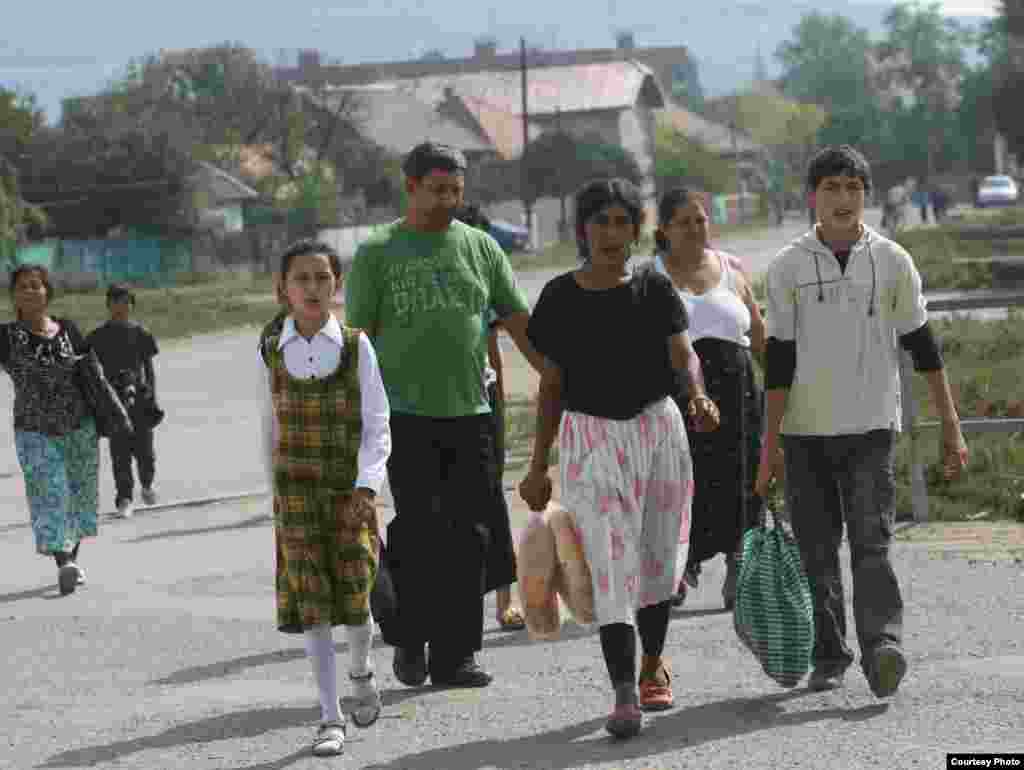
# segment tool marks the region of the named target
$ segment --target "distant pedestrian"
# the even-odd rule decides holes
[[[762,400],[750,352],[761,354],[764,343],[764,324],[749,281],[738,258],[711,247],[707,216],[700,197],[681,187],[668,192],[659,202],[655,268],[671,281],[687,310],[689,336],[699,360],[704,388],[721,412],[721,424],[715,432],[690,434],[695,488],[693,502],[688,559],[684,579],[679,582],[675,603],[683,604],[689,587],[697,587],[702,563],[722,553],[726,558],[726,577],[721,592],[726,609],[734,604],[739,551],[744,530],[757,524],[763,503],[753,490],[761,444]],[[681,396],[680,409],[687,410],[688,402]]]
[[[966,462],[966,449],[939,348],[928,321],[920,276],[908,252],[863,223],[864,203],[872,184],[869,162],[855,149],[846,145],[822,149],[809,164],[806,184],[817,194],[819,225],[781,251],[768,272],[765,433],[756,490],[764,496],[774,475],[778,450],[784,449],[786,507],[800,548],[814,601],[815,643],[809,689],[824,690],[839,687],[855,656],[846,643],[846,610],[839,555],[844,530],[849,543],[853,582],[853,608],[862,669],[874,694],[881,699],[895,694],[908,667],[903,648],[903,601],[889,553],[893,532],[895,495],[894,470],[895,437],[901,426],[899,347],[908,350],[918,371],[924,372],[942,424],[941,455],[947,479],[959,474]]]
[[[10,292],[17,320],[0,325],[0,364],[10,376],[14,387],[14,428],[16,453],[22,470],[37,554],[53,556],[58,568],[58,583],[61,594],[69,594],[85,582],[85,574],[78,564],[82,539],[97,536],[98,442],[95,421],[74,376],[76,357],[87,352],[87,346],[77,326],[69,319],[50,316],[49,306],[54,294],[49,272],[43,266],[26,264],[15,268],[10,277]]]
[[[538,398],[538,424],[530,470],[519,486],[521,495],[533,511],[542,511],[552,496],[547,457],[558,433],[562,504],[574,514],[593,581],[594,608],[616,704],[605,726],[613,736],[624,738],[637,734],[642,726],[642,710],[664,710],[674,705],[669,669],[662,656],[674,591],[686,562],[692,482],[690,454],[683,417],[672,398],[682,380],[687,381],[691,355],[685,307],[668,279],[648,266],[633,273],[626,267],[643,221],[642,199],[636,187],[622,178],[588,183],[575,197],[577,237],[583,265],[546,283],[529,322],[528,335],[544,359]],[[698,382],[689,382],[690,415],[699,430],[716,427],[719,413]],[[637,682],[636,633],[640,634],[643,657]]]
[[[134,477],[132,464],[133,458],[137,466],[143,504],[156,505],[157,496],[153,486],[155,475],[154,429],[164,418],[157,402],[155,372],[152,359],[159,353],[156,340],[150,332],[131,318],[137,304],[134,292],[125,284],[113,284],[107,290],[107,305],[111,319],[89,334],[86,341],[97,353],[106,375],[128,410],[134,429],[132,433],[115,434],[108,437],[116,490],[115,505],[120,518],[129,518],[133,512]]]
[[[282,257],[281,288],[290,311],[282,322],[272,321],[262,335],[259,348],[266,385],[263,431],[268,475],[272,478],[275,529],[277,626],[284,633],[303,633],[320,695],[321,721],[312,749],[317,756],[341,754],[345,738],[345,719],[340,710],[332,627],[345,625],[351,661],[349,671],[356,706],[351,718],[359,728],[377,721],[382,705],[370,655],[374,628],[369,599],[378,568],[378,521],[374,500],[383,483],[390,449],[389,408],[372,343],[364,332],[340,323],[329,308],[342,276],[340,258],[328,244],[302,240],[289,248]]]

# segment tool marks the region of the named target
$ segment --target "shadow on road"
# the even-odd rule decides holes
[[[621,762],[675,752],[702,744],[759,731],[831,719],[862,722],[886,712],[887,704],[875,704],[853,709],[832,707],[809,711],[787,711],[781,704],[809,693],[802,689],[766,697],[733,699],[691,707],[651,719],[641,736],[628,742],[613,741],[603,731],[604,717],[544,733],[508,740],[485,740],[406,755],[391,762],[368,764],[364,770],[481,770],[494,767],[498,757],[514,758],[514,766],[522,768],[543,767],[547,770],[565,770],[611,761]]]
[[[168,530],[139,536],[135,538],[122,541],[129,543],[137,543],[168,539],[175,539],[185,537],[261,527],[267,524],[272,524],[273,517],[265,513],[239,521],[206,527]]]
[[[177,725],[157,734],[113,743],[103,746],[86,747],[62,752],[49,759],[39,767],[77,767],[116,762],[127,756],[146,751],[175,748],[179,746],[211,743],[227,739],[254,738],[271,731],[317,724],[320,717],[319,706],[304,707],[267,707],[221,715],[197,721]],[[283,768],[309,752],[303,751],[274,763],[260,764],[259,768]]]
[[[212,679],[222,678],[239,673],[250,668],[287,663],[307,657],[303,648],[289,648],[268,652],[255,654],[182,669],[158,680],[152,680],[149,684],[160,685],[185,685]],[[334,645],[337,653],[348,653],[348,642],[340,642]],[[373,649],[390,648],[379,639],[375,639]]]
[[[50,594],[55,592],[59,595],[57,584],[45,586],[7,594],[0,594],[0,604],[10,603],[35,598],[43,598]]]

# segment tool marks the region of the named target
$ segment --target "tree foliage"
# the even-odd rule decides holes
[[[994,61],[992,103],[994,118],[999,130],[1006,139],[1009,149],[1019,158],[1024,159],[1024,100],[1020,99],[1024,91],[1024,0],[1002,0],[1000,13],[990,26],[987,38],[991,48]]]
[[[730,188],[735,178],[735,170],[732,163],[710,150],[701,143],[670,127],[662,125],[656,129],[656,151],[655,172],[658,188],[663,191],[674,186],[685,185],[710,193],[722,193]]]

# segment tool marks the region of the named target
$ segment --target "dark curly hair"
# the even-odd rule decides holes
[[[864,155],[850,145],[843,144],[838,146],[827,146],[818,151],[809,163],[806,181],[808,191],[815,191],[823,179],[832,176],[847,176],[860,179],[864,185],[865,192],[870,192],[872,185],[870,165]]]
[[[634,225],[635,239],[639,240],[641,227],[644,219],[643,203],[640,191],[632,182],[623,178],[612,178],[591,181],[584,185],[575,195],[575,216],[577,244],[580,258],[585,261],[590,260],[590,251],[585,232],[585,225],[593,216],[612,206],[621,205],[628,213]]]

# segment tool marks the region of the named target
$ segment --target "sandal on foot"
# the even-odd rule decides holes
[[[639,684],[639,706],[642,711],[661,711],[671,709],[674,705],[674,696],[671,685],[671,678],[667,667],[663,664],[653,677],[641,677]],[[664,684],[657,680],[658,674],[664,674]]]
[[[503,612],[499,622],[501,629],[505,631],[517,631],[525,629],[526,625],[522,611],[517,608],[510,607]]]
[[[338,756],[343,753],[346,734],[344,722],[332,722],[320,725],[312,747],[312,753],[316,756],[322,757],[331,756]]]
[[[362,729],[370,727],[378,720],[382,707],[382,702],[373,671],[361,676],[349,674],[353,687],[354,706],[351,715],[352,721],[358,727]]]

